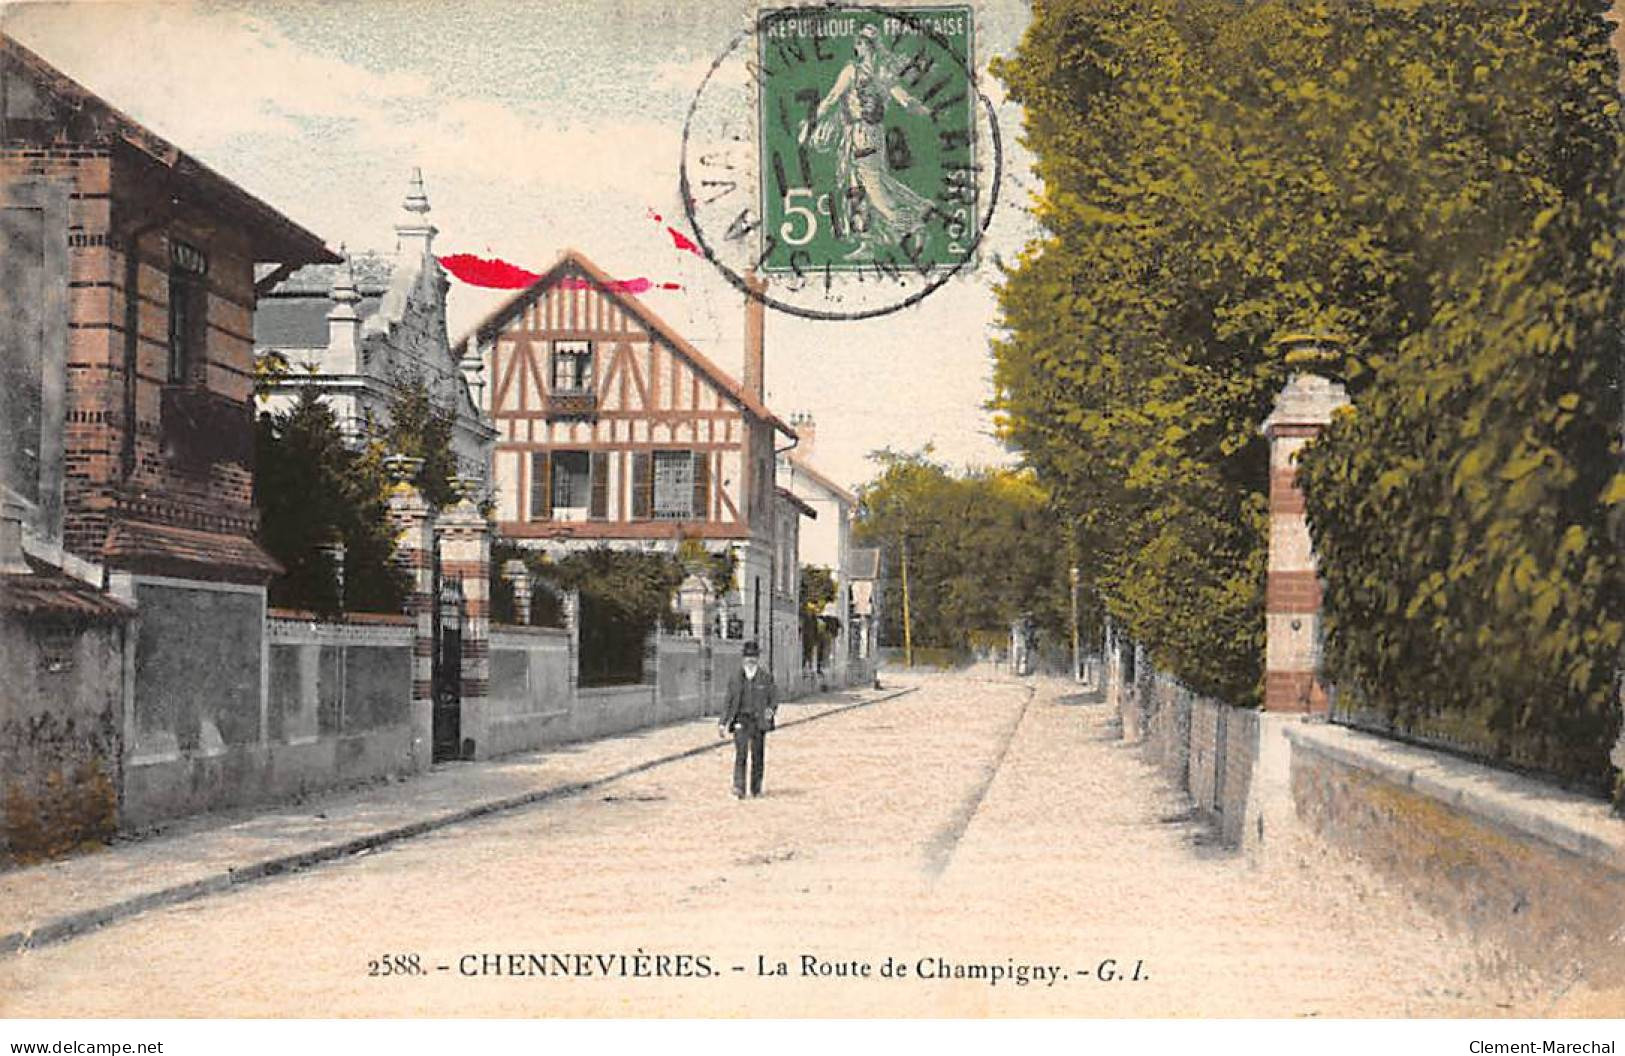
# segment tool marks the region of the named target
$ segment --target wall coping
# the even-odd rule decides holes
[[[404,614],[357,612],[340,614],[337,619],[323,617],[308,610],[268,607],[267,614],[268,620],[312,624],[324,624],[337,626],[360,625],[373,625],[415,627],[415,618]]]
[[[1609,804],[1516,774],[1443,753],[1383,738],[1377,735],[1323,722],[1295,724],[1284,728],[1283,733],[1294,748],[1315,753],[1535,839],[1562,848],[1614,871],[1625,872],[1625,821],[1612,815]]]
[[[291,617],[280,613],[266,620],[266,639],[272,645],[348,644],[369,645],[410,645],[414,632],[413,625],[389,620],[335,623]]]
[[[569,629],[564,628],[524,625],[503,624],[492,622],[489,627],[490,633],[494,635],[528,636],[546,638],[568,639],[570,635]]]

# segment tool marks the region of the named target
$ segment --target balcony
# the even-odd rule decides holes
[[[558,419],[571,418],[593,418],[597,412],[597,394],[591,390],[559,391],[549,393],[546,398],[544,410],[548,418]]]

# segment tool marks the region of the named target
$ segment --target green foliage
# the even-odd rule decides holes
[[[803,657],[803,663],[821,665],[832,643],[837,640],[842,625],[837,617],[823,615],[823,609],[836,600],[836,582],[830,570],[821,566],[801,566],[799,587],[800,607],[799,614]]]
[[[387,478],[376,457],[347,449],[332,411],[307,388],[292,408],[278,414],[262,414],[257,424],[255,500],[261,516],[261,540],[268,551],[286,570],[269,585],[270,603],[328,614],[343,611],[398,611],[407,590],[404,575],[392,564],[393,537],[388,524]],[[328,547],[337,541],[345,546],[345,596],[339,597],[333,559]]]
[[[859,545],[881,547],[893,584],[885,593],[882,620],[889,640],[901,643],[901,570],[904,539],[908,548],[911,621],[915,646],[961,648],[977,640],[1005,639],[1012,620],[1029,613],[1039,627],[1056,634],[1069,635],[1068,533],[1049,505],[1049,498],[1028,473],[1005,470],[979,470],[957,476],[930,458],[930,449],[907,456],[886,450],[873,456],[882,471],[859,490],[860,504],[854,534]]]
[[[541,564],[537,571],[563,589],[580,591],[581,678],[584,685],[601,685],[640,681],[643,676],[643,654],[645,638],[659,626],[674,623],[672,600],[686,573],[674,555],[600,547],[572,553],[558,562]]]
[[[994,68],[1026,112],[1025,132],[1045,188],[1034,209],[1046,232],[1009,270],[999,296],[1007,333],[994,347],[1002,426],[1070,514],[1109,612],[1159,663],[1198,690],[1240,703],[1256,699],[1261,665],[1268,463],[1258,428],[1289,371],[1271,342],[1286,331],[1334,331],[1348,338],[1347,360],[1335,367],[1360,409],[1325,438],[1305,471],[1329,583],[1329,657],[1345,689],[1431,702],[1459,706],[1493,693],[1513,726],[1550,732],[1578,713],[1589,738],[1607,728],[1602,688],[1618,642],[1616,569],[1600,531],[1609,435],[1618,422],[1616,251],[1619,104],[1602,3],[1418,4],[1411,0],[1339,4],[1290,0],[1054,0],[1040,5],[1017,54]]]
[[[721,597],[734,589],[739,557],[731,545],[715,552],[709,551],[699,539],[683,539],[678,548],[678,560],[690,574],[698,574],[705,578],[714,597]]]
[[[423,378],[416,378],[399,386],[391,402],[389,423],[373,441],[379,455],[402,454],[423,460],[423,465],[414,480],[427,502],[438,510],[457,503],[459,496],[454,481],[459,472],[452,444],[455,428],[455,413],[435,402]]]

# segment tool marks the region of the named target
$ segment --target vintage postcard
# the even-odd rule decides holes
[[[31,1042],[29,1020],[306,1018],[1244,1018],[1570,1020],[1476,1031],[1473,1052],[1613,1052],[1625,1006],[1625,838],[1621,786],[1621,229],[1625,160],[1614,27],[1605,4],[1100,0],[772,3],[629,0],[31,0],[0,6],[0,1012],[6,1041]]]

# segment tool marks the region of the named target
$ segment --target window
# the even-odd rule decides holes
[[[166,380],[171,384],[185,384],[192,380],[198,365],[203,362],[206,337],[207,258],[200,250],[180,240],[171,240],[171,263],[169,281],[169,352]]]
[[[590,465],[588,453],[583,451],[562,451],[553,453],[552,474],[552,504],[555,509],[587,507],[589,501],[590,487]]]
[[[566,519],[579,519],[583,515],[598,521],[607,518],[608,496],[608,457],[606,452],[566,451],[534,452],[531,463],[530,500],[530,520]]]
[[[553,343],[550,388],[554,393],[579,393],[592,391],[593,386],[593,354],[591,342],[583,341],[558,341]]]
[[[706,519],[710,506],[710,461],[707,452],[680,451],[635,452],[633,462],[633,519]]]
[[[687,518],[692,516],[693,460],[690,452],[654,452],[653,515],[655,519]]]

